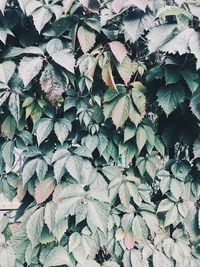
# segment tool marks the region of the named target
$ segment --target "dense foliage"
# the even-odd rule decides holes
[[[190,0],[164,1],[158,0],[0,0],[0,183],[0,191],[11,201],[16,195],[21,204],[14,219],[21,222],[18,231],[12,231],[9,223],[9,214],[0,219],[0,267],[40,266],[99,267],[132,267],[171,267],[200,267],[200,134],[199,130],[200,110],[200,1]]]

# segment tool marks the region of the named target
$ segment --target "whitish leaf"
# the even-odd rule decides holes
[[[2,156],[5,162],[8,166],[10,168],[12,168],[14,160],[14,145],[13,141],[8,141],[3,147],[2,152]]]
[[[52,232],[55,226],[55,216],[56,204],[53,202],[51,201],[46,204],[44,217],[45,223],[48,227],[50,232]]]
[[[78,38],[81,48],[84,53],[86,53],[94,46],[96,38],[96,34],[93,31],[89,30],[85,27],[84,26],[80,26],[77,33]]]
[[[129,99],[126,95],[121,98],[120,99],[114,107],[112,111],[112,118],[113,122],[117,128],[122,127],[125,123],[128,118],[129,113],[129,109],[130,103]]]
[[[44,55],[44,53],[42,49],[38,47],[32,46],[24,48],[18,47],[12,47],[7,50],[4,54],[3,57],[6,59],[15,57],[25,54],[41,55],[40,56]]]
[[[141,216],[137,215],[136,215],[133,221],[132,228],[133,233],[137,240],[143,240],[147,239],[148,235],[148,229],[146,224],[144,220]]]
[[[124,239],[125,235],[125,233],[122,228],[121,228],[117,229],[115,236],[116,240],[116,241],[120,241]]]
[[[127,187],[126,183],[123,183],[119,188],[119,197],[121,202],[124,206],[128,208],[130,203],[130,198],[129,191]]]
[[[39,159],[38,162],[36,170],[36,173],[40,181],[40,182],[44,180],[46,174],[48,169],[48,166],[45,160],[43,159]]]
[[[77,232],[76,232],[72,234],[69,239],[69,252],[73,252],[73,250],[75,250],[79,245],[81,241],[81,235]]]
[[[158,90],[157,95],[159,105],[161,106],[167,115],[168,115],[175,110],[178,106],[178,105],[184,101],[185,95],[183,88],[180,84],[175,84],[177,85],[173,85],[165,87],[164,87]]]
[[[16,66],[14,62],[10,61],[6,61],[1,64],[0,65],[0,82],[7,84],[11,78],[15,70]]]
[[[125,83],[127,85],[131,78],[134,72],[133,63],[129,57],[127,56],[125,56],[124,60],[119,64],[117,64],[117,69],[121,77]]]
[[[12,247],[10,246],[5,245],[5,248],[3,245],[3,247],[0,251],[0,266],[3,267],[15,267],[16,265],[15,266],[16,260],[16,254]]]
[[[42,90],[45,92],[46,96],[46,98],[50,101],[52,105],[54,105],[63,93],[65,90],[65,83],[63,77],[54,69],[52,65],[48,64],[45,68],[40,78],[40,82]]]
[[[51,40],[47,43],[46,48],[47,51],[50,56],[53,56],[54,53],[58,51],[63,50],[63,45],[61,40],[56,38],[55,38]]]
[[[53,178],[51,177],[52,178],[48,178],[41,182],[42,183],[37,184],[35,191],[35,199],[38,205],[39,204],[40,204],[47,200],[50,195],[51,195],[54,190],[55,186],[55,182]]]
[[[36,133],[38,145],[40,145],[49,135],[53,129],[53,120],[48,118],[42,118],[38,123]]]
[[[88,204],[87,221],[88,225],[92,232],[96,232],[97,228],[99,228],[102,232],[106,233],[108,225],[108,220],[110,209],[110,205],[105,203],[101,203],[97,201],[93,200],[94,201],[88,200]]]
[[[66,49],[61,50],[56,52],[52,55],[52,59],[58,64],[64,68],[68,71],[72,73],[74,73],[75,63],[75,59],[72,53],[71,53]]]
[[[149,3],[149,0],[132,0],[131,2],[137,7],[142,10],[145,11],[145,10]]]
[[[134,245],[135,245],[136,239],[134,233],[132,231],[128,231],[130,232],[126,233],[124,240],[124,243],[127,249],[129,250],[133,249]]]
[[[167,211],[165,219],[165,223],[164,226],[167,226],[171,224],[175,224],[179,216],[178,210],[176,205],[174,205]]]
[[[31,82],[34,77],[38,74],[42,67],[43,63],[43,58],[41,57],[22,57],[24,58],[20,61],[19,70],[19,75],[23,82],[25,87]]]
[[[44,208],[42,207],[34,212],[29,219],[27,223],[26,230],[27,228],[27,235],[32,244],[32,247],[36,247],[39,243],[39,239],[41,235],[44,224]]]
[[[200,89],[196,90],[198,91],[195,91],[191,99],[190,103],[190,107],[194,115],[200,120]]]
[[[61,246],[58,246],[53,248],[48,255],[48,256],[44,264],[44,267],[58,266],[62,265],[66,265],[70,267],[74,266],[73,262],[68,253],[67,249]]]
[[[82,158],[76,155],[71,155],[67,160],[65,166],[67,170],[73,178],[74,178],[78,181],[80,181],[81,173],[83,167],[83,163]]]
[[[110,47],[112,51],[112,52],[116,58],[121,64],[127,55],[127,51],[125,47],[121,42],[117,41],[112,41],[114,42],[109,43]]]
[[[25,185],[30,179],[34,174],[36,170],[38,162],[38,158],[30,160],[26,163],[25,164],[23,168],[22,175],[23,185]]]
[[[119,264],[113,261],[108,261],[104,263],[103,266],[104,267],[120,267]]]
[[[57,137],[61,144],[63,144],[69,134],[70,130],[71,132],[72,125],[71,127],[71,122],[68,120],[64,118],[61,118],[57,120],[54,125],[54,130]]]
[[[153,266],[156,267],[164,267],[162,266],[170,267],[172,266],[170,261],[165,254],[157,250],[156,250],[153,255]]]
[[[138,127],[136,134],[136,142],[138,149],[139,153],[141,151],[145,144],[147,140],[147,136],[146,132],[142,126]]]
[[[124,29],[125,33],[128,37],[134,43],[139,39],[144,32],[146,30],[148,30],[153,26],[154,22],[154,17],[150,15],[145,15],[141,17],[141,18],[129,20],[125,20],[124,23]]]
[[[124,131],[124,142],[128,141],[129,140],[135,136],[136,132],[136,127],[133,125],[127,125]]]
[[[11,93],[9,100],[9,109],[11,113],[15,119],[17,124],[18,124],[20,117],[21,113],[20,115],[20,102],[19,95],[15,93]]]
[[[103,67],[102,74],[102,78],[105,84],[111,89],[113,89],[117,90],[117,89],[113,76],[111,67],[109,62],[107,62]]]
[[[42,6],[43,7],[41,7],[35,11],[31,14],[33,17],[33,19],[35,27],[40,34],[41,31],[44,27],[49,21],[52,17],[52,14],[49,9],[46,8]]]
[[[7,2],[7,0],[1,0],[0,3],[0,10],[2,13],[3,15],[4,13]]]

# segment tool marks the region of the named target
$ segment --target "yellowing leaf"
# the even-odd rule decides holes
[[[110,64],[109,62],[107,63],[103,66],[102,74],[102,78],[104,82],[110,89],[114,89],[117,90],[117,89],[113,76]]]

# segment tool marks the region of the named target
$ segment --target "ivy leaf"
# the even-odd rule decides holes
[[[198,90],[193,93],[195,94],[193,94],[190,102],[190,106],[193,113],[200,121],[200,100],[199,102],[200,98],[200,89],[198,89]]]
[[[200,135],[195,141],[193,147],[193,151],[195,158],[200,158]]]
[[[49,9],[46,8],[42,6],[43,7],[39,7],[41,8],[35,10],[31,15],[33,16],[33,19],[35,27],[40,34],[41,31],[47,23],[52,18],[52,14]]]
[[[37,127],[36,133],[38,145],[40,145],[49,135],[53,129],[53,120],[48,118],[43,118],[39,120]]]
[[[25,87],[31,82],[34,77],[38,74],[42,67],[43,63],[43,58],[41,57],[22,57],[24,58],[20,61],[19,70],[19,75],[23,82]]]
[[[3,122],[1,126],[1,131],[4,135],[10,139],[14,139],[13,138],[15,134],[16,126],[15,118],[14,120],[13,116],[9,115],[10,116],[7,116],[5,120]]]
[[[1,64],[0,65],[0,82],[7,84],[9,83],[7,82],[9,82],[11,78],[14,73],[16,66],[14,62],[10,61],[6,61]]]
[[[119,74],[125,83],[127,85],[129,82],[134,72],[133,69],[133,63],[129,57],[127,56],[125,56],[124,60],[120,63],[122,64],[117,64],[117,69],[119,73]]]
[[[145,144],[147,140],[147,135],[145,129],[141,126],[137,128],[136,137],[136,142],[138,149],[139,153],[141,151]]]
[[[10,168],[12,168],[14,161],[14,145],[13,141],[8,141],[4,146],[2,150],[2,156],[5,162],[8,166]]]
[[[48,64],[45,68],[40,78],[40,82],[42,90],[45,92],[46,96],[46,97],[53,106],[61,96],[65,90],[65,85],[64,80],[61,75],[57,72],[51,64]]]
[[[67,49],[63,49],[63,50],[58,51],[51,55],[53,60],[59,65],[66,69],[68,71],[72,73],[74,73],[75,63],[75,59],[72,53],[70,53]]]
[[[175,110],[180,103],[184,102],[185,94],[183,88],[180,84],[175,84],[177,85],[173,85],[165,87],[164,87],[158,90],[157,95],[159,105],[161,106],[167,115],[168,115]]]
[[[4,13],[7,2],[7,0],[1,0],[0,5],[0,10],[3,15]]]
[[[38,162],[38,158],[37,158],[30,160],[25,164],[23,168],[22,175],[23,185],[25,185],[30,179],[34,174],[36,170]]]
[[[127,55],[127,51],[125,47],[121,42],[117,41],[112,41],[114,42],[109,43],[111,50],[115,57],[119,62],[121,64]]]
[[[125,122],[128,118],[129,112],[129,108],[130,104],[128,96],[127,97],[126,95],[121,98],[120,99],[114,107],[112,113],[112,118],[113,122],[117,128],[122,127],[125,123]]]
[[[80,179],[81,173],[83,162],[82,163],[82,158],[76,155],[71,155],[67,160],[65,165],[67,170],[73,178],[75,178],[78,182]]]
[[[146,30],[148,30],[153,26],[154,20],[153,16],[149,15],[145,15],[141,17],[136,19],[126,20],[124,22],[124,29],[125,33],[131,41],[133,43],[135,43],[141,36],[144,32]]]
[[[39,179],[39,181],[43,181],[47,172],[48,168],[48,166],[45,160],[43,159],[39,159],[38,162],[36,170],[36,173]]]
[[[86,53],[94,46],[96,38],[96,34],[93,31],[89,30],[85,27],[84,26],[80,26],[77,33],[78,38],[81,48],[84,53]]]
[[[112,71],[109,61],[103,66],[102,74],[102,78],[104,82],[110,89],[114,89],[117,90],[117,89],[114,79],[112,72]]]
[[[133,4],[140,9],[144,11],[145,11],[145,10],[149,3],[149,0],[132,0]]]
[[[15,252],[11,246],[7,246],[3,247],[0,251],[0,257],[1,261],[0,266],[3,267],[15,267],[16,265],[15,266],[16,260],[16,254]]]
[[[36,186],[35,193],[35,199],[37,203],[37,204],[41,204],[41,203],[45,202],[52,193],[54,190],[55,186],[55,182],[53,178],[51,177],[49,178],[48,178],[43,181]]]
[[[135,245],[136,239],[134,233],[131,231],[129,231],[129,232],[125,234],[124,243],[127,249],[129,250],[133,249],[133,248]]]
[[[54,130],[57,137],[61,144],[63,144],[72,128],[71,122],[68,120],[64,118],[60,118],[62,119],[57,120],[54,125]]]
[[[44,264],[44,267],[59,266],[64,265],[68,265],[66,266],[72,267],[74,266],[73,262],[68,253],[67,249],[61,246],[57,246],[52,249],[48,255],[48,256]]]
[[[44,208],[42,207],[37,210],[32,214],[27,223],[26,230],[27,228],[27,235],[32,244],[32,246],[33,248],[37,246],[39,243],[39,239],[41,235],[44,224]]]
[[[11,113],[15,119],[15,120],[18,125],[18,121],[19,123],[21,113],[20,112],[20,100],[19,95],[15,93],[11,93],[9,100],[9,109]]]

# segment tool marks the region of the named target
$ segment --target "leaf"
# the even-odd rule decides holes
[[[0,3],[0,10],[3,15],[6,7],[7,1],[8,0],[1,0]],[[2,267],[3,267],[3,266],[2,265]]]
[[[105,84],[111,89],[113,89],[117,90],[117,89],[113,76],[110,64],[108,61],[103,67],[102,72],[102,78]]]
[[[14,120],[13,116],[10,115],[6,117],[6,118],[1,125],[1,131],[4,135],[10,139],[14,139],[13,138],[15,134],[16,126],[15,118]]]
[[[25,87],[31,82],[34,77],[38,74],[42,67],[43,63],[43,58],[41,57],[22,57],[24,58],[20,61],[19,70],[19,75],[23,82]]]
[[[77,33],[78,38],[81,48],[84,53],[86,53],[94,46],[96,39],[96,35],[93,31],[89,30],[85,27],[84,26],[80,26]]]
[[[119,62],[121,64],[127,55],[127,51],[125,47],[121,42],[117,41],[112,41],[114,42],[109,43],[111,49],[113,54],[114,54],[115,57]]]
[[[36,173],[38,177],[40,182],[43,181],[48,170],[48,166],[45,160],[43,159],[39,159],[38,162],[36,170]]]
[[[64,118],[61,118],[55,122],[54,126],[54,130],[57,137],[61,144],[63,145],[63,144],[72,128],[71,123],[70,121]]]
[[[88,225],[92,232],[96,232],[97,228],[99,228],[102,232],[106,233],[108,225],[108,219],[110,211],[110,205],[105,203],[102,203],[98,201],[92,200],[88,200],[88,204],[87,221]]]
[[[10,168],[12,168],[14,161],[14,142],[12,141],[8,141],[5,145],[2,150],[2,156],[5,162],[8,166]]]
[[[10,61],[6,61],[1,64],[0,65],[0,82],[7,84],[9,83],[7,82],[9,82],[11,78],[14,73],[16,66],[14,62]]]
[[[124,21],[124,30],[126,35],[128,36],[132,43],[135,43],[141,36],[144,32],[145,30],[149,30],[154,24],[153,20],[154,20],[153,16],[149,15],[145,15],[139,18],[130,20],[130,19]]]
[[[38,162],[38,158],[36,158],[31,160],[30,160],[26,163],[25,164],[23,167],[22,175],[23,185],[25,185],[30,179],[34,174],[36,170]]]
[[[124,60],[119,64],[116,66],[119,73],[121,77],[125,83],[127,85],[131,79],[132,76],[134,72],[133,66],[133,62],[131,60],[128,56],[125,56]]]
[[[75,250],[79,245],[81,241],[81,235],[77,232],[76,232],[72,234],[69,239],[69,252],[73,252],[73,250]]]
[[[133,221],[132,228],[132,230],[137,241],[138,240],[143,240],[147,239],[148,235],[148,230],[146,224],[144,220],[141,216],[137,215],[136,215]]]
[[[10,246],[7,246],[3,247],[0,251],[0,260],[1,258],[0,266],[3,267],[15,267],[16,265],[15,266],[16,260],[16,254],[12,247]]]
[[[149,3],[149,0],[132,0],[133,4],[140,9],[144,11],[145,11],[145,10]]]
[[[45,68],[40,78],[40,82],[42,90],[45,92],[46,96],[46,97],[53,106],[65,91],[65,85],[63,77],[57,72],[51,64],[48,64]]]
[[[55,186],[55,182],[53,178],[51,177],[49,178],[48,178],[43,181],[36,186],[35,193],[35,199],[37,203],[37,204],[41,204],[41,203],[45,202],[52,193],[54,190]]]
[[[124,131],[124,142],[126,142],[134,137],[136,133],[136,127],[133,125],[127,125]]]
[[[39,120],[37,127],[36,133],[38,145],[40,145],[49,135],[53,129],[53,120],[48,118],[43,118]]]
[[[11,113],[15,119],[16,123],[18,124],[18,123],[20,119],[21,114],[20,111],[20,102],[19,95],[15,93],[11,93],[9,100],[9,109]]]
[[[39,243],[39,239],[41,235],[44,224],[44,208],[42,207],[37,210],[32,214],[27,223],[26,230],[27,228],[27,235],[32,244],[32,246],[33,248],[37,246]]]
[[[171,224],[175,224],[179,216],[177,207],[178,206],[174,205],[167,211],[165,219],[165,223],[164,225],[165,227]]]
[[[51,55],[53,60],[59,65],[66,69],[68,71],[72,73],[74,73],[75,63],[75,59],[72,53],[70,53],[67,49],[63,49],[63,50],[58,51]]]
[[[129,108],[130,104],[129,99],[126,95],[121,98],[120,99],[114,107],[112,111],[112,118],[114,125],[115,123],[116,128],[122,127],[125,123],[128,118],[129,112]]]
[[[33,19],[35,27],[40,34],[41,31],[44,27],[49,21],[52,17],[52,14],[49,9],[46,8],[42,6],[43,7],[41,7],[37,9],[31,14],[33,17]]]
[[[165,87],[164,87],[158,90],[157,95],[159,105],[162,107],[166,114],[167,115],[168,115],[176,109],[180,103],[184,102],[185,94],[183,88],[180,84],[175,84],[177,85],[173,85]]]
[[[135,237],[134,233],[132,231],[128,231],[130,232],[126,233],[124,240],[124,243],[127,249],[129,250],[133,249],[133,248],[135,245],[136,240]]]
[[[80,179],[81,173],[83,162],[82,164],[82,160],[81,157],[75,155],[71,155],[71,156],[67,158],[67,160],[65,164],[67,170],[73,178],[75,178],[78,182]]]
[[[197,90],[196,90],[192,96],[190,103],[190,107],[194,115],[200,120],[200,100],[199,102],[200,96],[200,89],[199,89]]]
[[[137,128],[136,137],[136,142],[138,149],[138,150],[140,153],[145,144],[147,140],[147,137],[146,132],[142,126],[141,126]]]
[[[200,135],[195,141],[193,147],[193,151],[195,158],[200,158]]]
[[[44,264],[44,267],[58,266],[62,265],[66,265],[70,267],[74,265],[71,264],[73,263],[66,249],[67,248],[65,248],[61,246],[57,246],[52,249],[48,255],[48,256]]]

